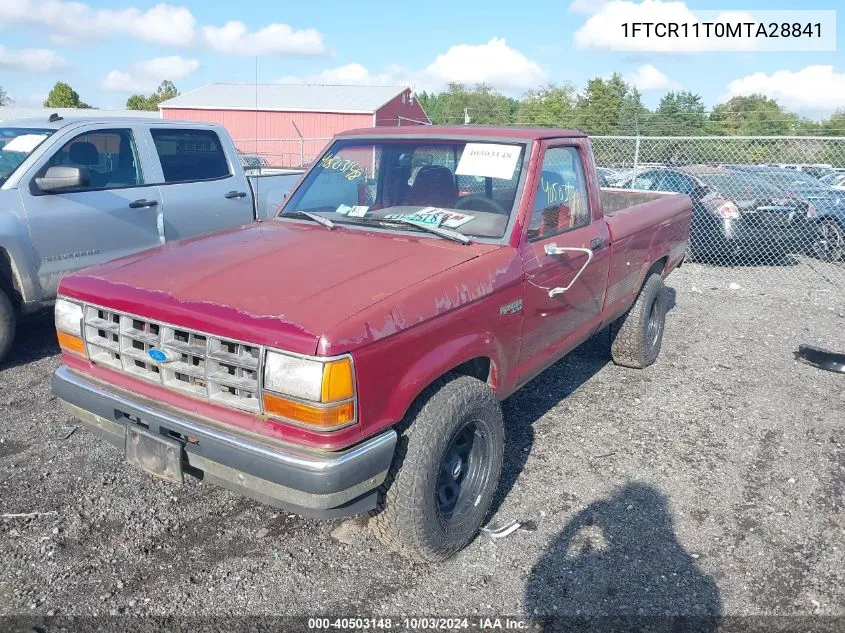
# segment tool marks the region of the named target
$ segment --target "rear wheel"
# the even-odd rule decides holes
[[[824,261],[835,262],[841,260],[845,251],[845,231],[834,219],[825,219],[817,225],[817,231],[816,240],[813,245],[813,252],[816,257]]]
[[[468,376],[449,375],[430,387],[410,411],[403,425],[393,465],[381,490],[378,508],[374,511],[370,526],[377,538],[390,547],[410,557],[427,562],[442,561],[462,549],[474,538],[487,516],[498,484],[503,459],[504,431],[501,407],[487,383]]]
[[[651,364],[656,360],[661,347],[667,309],[667,302],[662,277],[658,274],[652,274],[648,278],[634,304],[629,310],[610,325],[611,355],[615,364],[633,368],[643,368]]]
[[[0,363],[2,363],[11,348],[15,336],[16,326],[16,313],[14,305],[6,292],[0,287]]]

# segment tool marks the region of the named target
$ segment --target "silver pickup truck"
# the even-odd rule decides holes
[[[139,118],[65,119],[53,114],[47,119],[11,121],[0,124],[0,363],[11,347],[18,318],[52,305],[60,278],[68,272],[165,243],[269,218],[301,174],[296,170],[244,170],[235,147],[225,130],[218,125]]]

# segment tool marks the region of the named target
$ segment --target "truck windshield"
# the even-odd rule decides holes
[[[54,131],[49,129],[0,127],[0,184],[2,184],[32,152],[42,142]]]
[[[308,212],[323,215],[337,224],[371,224],[383,222],[382,226],[396,230],[414,230],[413,224],[389,222],[398,219],[457,231],[469,237],[503,238],[512,214],[523,168],[524,145],[487,142],[409,140],[393,141],[340,140],[332,144],[284,206],[279,217],[296,212]]]

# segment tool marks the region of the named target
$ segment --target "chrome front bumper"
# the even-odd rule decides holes
[[[64,408],[101,437],[124,451],[127,425],[136,425],[151,433],[178,440],[182,447],[182,460],[186,473],[199,475],[205,480],[266,503],[311,516],[337,517],[363,513],[375,507],[378,486],[383,483],[393,458],[397,437],[395,431],[389,430],[346,450],[335,452],[311,450],[273,443],[229,429],[220,428],[214,422],[202,419],[84,376],[62,365],[52,376],[52,389]]]

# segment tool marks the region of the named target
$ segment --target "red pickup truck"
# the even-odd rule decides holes
[[[186,472],[267,503],[326,518],[371,512],[370,526],[379,538],[410,556],[429,561],[443,560],[469,543],[488,515],[502,465],[505,430],[500,402],[598,330],[609,327],[613,361],[637,369],[653,363],[661,346],[666,308],[662,279],[682,263],[689,236],[691,201],[686,195],[600,189],[588,138],[568,129],[433,127],[362,129],[340,134],[287,197],[276,219],[167,245],[69,275],[61,283],[55,316],[64,365],[55,372],[51,387],[66,409],[125,453],[128,462],[177,483]]]

